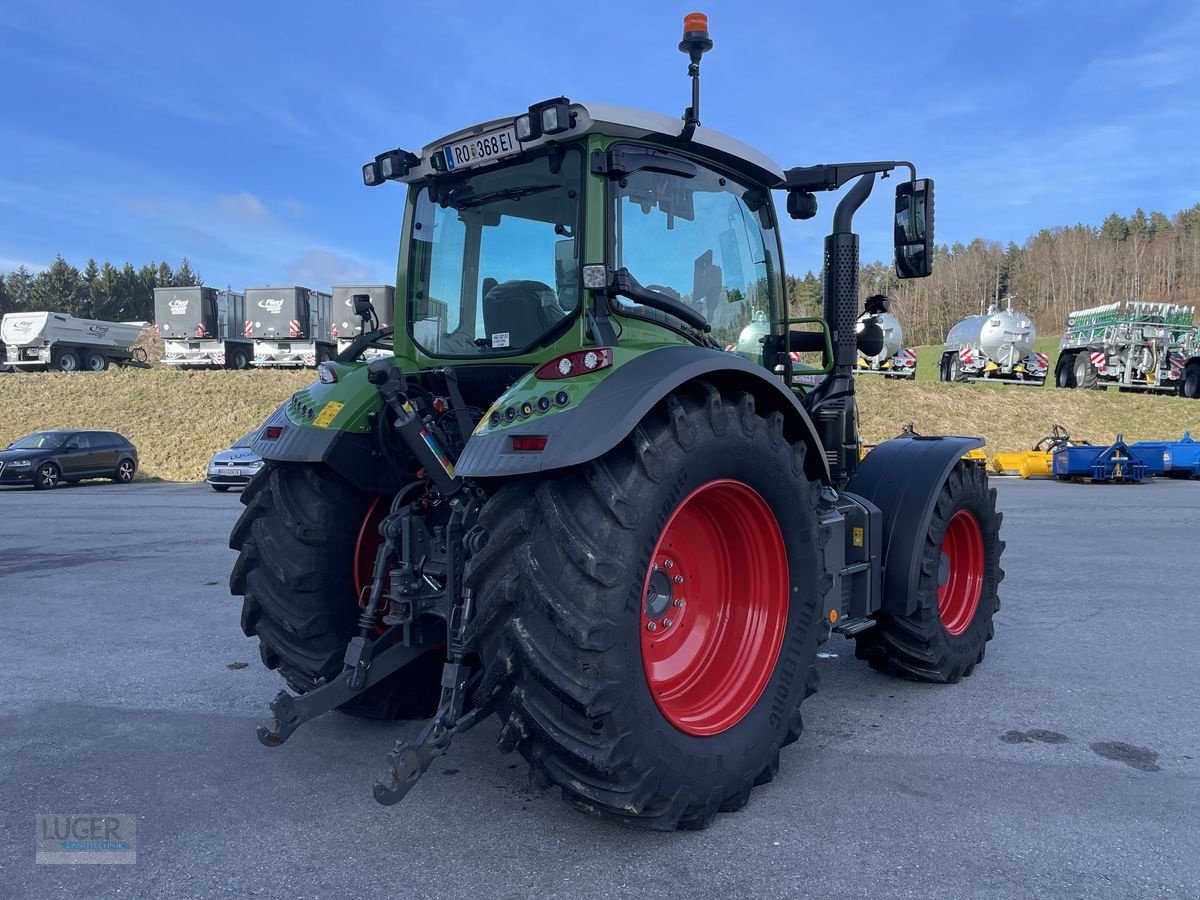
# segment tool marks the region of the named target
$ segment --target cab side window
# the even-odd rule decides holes
[[[692,177],[641,170],[633,173],[614,187],[614,265],[627,268],[642,285],[684,302],[704,315],[712,329],[712,336],[727,349],[757,359],[762,351],[758,342],[773,317],[776,266],[773,234],[768,234],[769,217],[765,193],[747,187],[697,164],[697,174]],[[661,320],[664,314],[618,299],[619,311]]]

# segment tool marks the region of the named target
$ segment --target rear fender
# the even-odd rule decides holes
[[[505,477],[572,467],[602,456],[625,439],[656,404],[688,382],[707,381],[720,389],[749,391],[755,398],[758,411],[780,411],[784,416],[784,433],[789,441],[803,441],[807,448],[805,469],[810,478],[829,484],[828,463],[811,420],[793,393],[778,379],[759,366],[735,354],[689,345],[676,345],[642,352],[620,365],[583,396],[576,405],[493,430],[483,430],[471,437],[455,467],[462,477]],[[513,451],[512,437],[535,436],[547,438],[542,452]],[[534,378],[532,374],[515,384],[497,404],[502,407],[528,391]],[[569,383],[549,381],[535,391]]]
[[[877,445],[860,464],[846,490],[874,503],[883,514],[882,591],[882,610],[899,617],[915,611],[920,559],[938,495],[953,469],[968,452],[984,445],[983,438],[952,436],[938,437],[904,436]],[[967,466],[979,463],[964,461]]]
[[[318,382],[298,391],[269,417],[252,446],[253,451],[266,460],[327,465],[360,490],[370,493],[394,493],[403,483],[404,477],[385,464],[377,449],[371,429],[372,416],[379,410],[381,402],[378,390],[367,381],[367,366],[331,362],[326,364],[337,372],[338,380],[333,383]],[[267,429],[273,426],[280,429],[276,438],[267,437]]]

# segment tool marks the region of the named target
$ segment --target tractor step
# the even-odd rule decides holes
[[[875,626],[877,622],[874,618],[864,617],[842,619],[834,626],[832,630],[847,637],[851,637],[867,630]]]

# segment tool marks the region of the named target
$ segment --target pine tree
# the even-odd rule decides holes
[[[167,262],[163,261],[158,265],[155,280],[155,287],[170,287],[175,283],[174,278],[171,268]]]
[[[12,306],[12,311],[24,311],[32,309],[31,302],[33,277],[23,265],[8,276],[6,287]]]
[[[58,311],[78,315],[82,313],[83,281],[78,269],[66,262],[61,255],[57,255],[51,265],[34,279],[32,287],[32,300],[34,307],[40,310]]]
[[[95,318],[99,306],[95,293],[97,280],[99,276],[99,269],[94,258],[89,258],[83,273],[84,290],[83,307],[85,316]]]
[[[1125,218],[1114,212],[1108,216],[1102,224],[1100,234],[1103,239],[1113,242],[1123,242],[1128,238],[1130,231],[1129,224]]]
[[[0,316],[13,311],[11,298],[8,292],[4,277],[1,273],[0,276]]]
[[[203,280],[200,275],[194,272],[190,265],[189,259],[185,256],[182,260],[179,267],[174,274],[173,285],[178,287],[195,286],[203,285]]]

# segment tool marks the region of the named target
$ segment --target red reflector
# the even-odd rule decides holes
[[[277,439],[281,437],[283,430],[283,426],[267,426],[264,433],[264,437],[267,439]]]
[[[514,436],[511,438],[512,444],[512,450],[518,451],[541,452],[545,447],[548,440],[546,436]]]
[[[587,350],[575,351],[556,358],[540,366],[535,372],[535,377],[540,380],[556,380],[584,375],[590,372],[610,367],[613,361],[612,348],[596,348]]]

